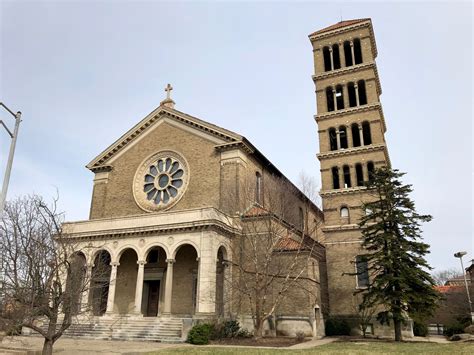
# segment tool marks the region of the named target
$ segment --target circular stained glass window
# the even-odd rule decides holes
[[[141,208],[150,211],[154,211],[168,208],[178,201],[182,195],[187,184],[188,170],[187,165],[184,159],[175,153],[171,152],[161,152],[149,158],[144,162],[136,173],[134,187],[134,195],[137,202]]]
[[[178,196],[178,191],[183,185],[183,179],[184,171],[179,161],[168,157],[166,158],[158,159],[156,162],[149,166],[148,172],[144,177],[144,181],[143,190],[146,194],[147,200],[152,201],[156,204],[167,204],[172,199]]]

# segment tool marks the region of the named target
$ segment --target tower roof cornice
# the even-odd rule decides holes
[[[366,27],[370,30],[371,37],[373,56],[375,59],[377,56],[377,50],[373,28],[371,18],[364,18],[362,19],[357,19],[341,21],[339,22],[312,33],[308,36],[311,42],[334,36],[360,28]]]

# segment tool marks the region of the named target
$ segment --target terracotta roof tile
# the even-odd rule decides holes
[[[435,286],[435,288],[438,292],[443,293],[451,292],[456,291],[460,291],[462,290],[462,286],[454,285],[450,285],[452,286]]]
[[[285,251],[294,251],[302,249],[304,249],[304,247],[302,247],[300,243],[289,237],[285,237],[285,238],[280,239],[276,247],[276,250]]]
[[[243,214],[243,217],[252,217],[268,215],[271,213],[259,205],[254,205]]]
[[[309,35],[309,37],[333,30],[347,26],[370,20],[370,18],[364,18],[362,19],[358,19],[341,21],[337,23],[317,31]]]

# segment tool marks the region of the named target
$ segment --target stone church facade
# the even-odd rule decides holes
[[[64,230],[77,245],[93,287],[82,296],[81,304],[95,323],[124,324],[124,330],[127,324],[163,330],[162,339],[183,336],[195,321],[238,318],[245,327],[251,328],[249,313],[235,305],[236,291],[225,282],[235,276],[235,241],[245,228],[242,218],[266,207],[268,203],[266,187],[279,178],[293,186],[275,166],[245,137],[177,110],[167,87],[167,99],[86,166],[95,174],[89,220],[65,223]],[[310,202],[302,192],[293,188],[288,190],[295,213],[283,223],[292,227],[295,236],[287,236],[280,249],[291,255],[293,243],[305,238],[313,242],[305,275],[312,297],[303,296],[296,290],[278,308],[273,319],[266,326],[266,330],[293,336],[298,330],[314,336],[324,335],[324,317],[356,318],[353,292],[366,286],[368,275],[350,276],[346,273],[364,269],[360,244],[361,232],[357,225],[361,212],[361,204],[369,198],[363,185],[373,169],[390,163],[384,136],[386,126],[380,101],[381,87],[375,62],[377,52],[371,19],[361,19],[342,22],[311,34],[309,38],[313,47],[317,104],[316,122],[318,127],[320,149],[322,210]],[[242,181],[250,182],[253,198],[243,198]],[[166,333],[166,324],[180,331]],[[374,325],[374,333],[385,332]],[[229,195],[238,197],[230,202]]]

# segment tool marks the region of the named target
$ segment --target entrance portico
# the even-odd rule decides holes
[[[99,230],[117,237],[104,245],[103,238],[88,238],[81,249],[85,257],[87,265],[92,265],[91,274],[91,285],[86,304],[83,308],[87,307],[94,316],[170,317],[191,318],[195,316],[204,317],[222,316],[225,290],[222,271],[223,255],[228,253],[229,236],[221,230],[194,230],[163,234],[155,232],[145,236],[141,233],[131,233],[124,237],[113,234],[114,230],[104,230],[108,225],[116,227],[116,221],[90,221],[67,224],[66,228],[72,229],[71,235],[91,234]],[[218,217],[217,210],[207,211],[212,217]],[[149,216],[136,218],[143,224]],[[154,215],[155,222],[161,216]],[[216,300],[216,293],[219,298],[218,306]],[[161,226],[155,225],[157,229]]]

